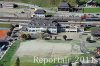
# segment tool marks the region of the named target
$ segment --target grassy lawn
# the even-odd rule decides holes
[[[24,57],[22,58],[20,58],[20,66],[54,66],[58,64],[64,64],[62,63],[58,63],[57,61],[54,63],[46,63],[45,65],[42,63],[34,63],[32,59],[33,58],[30,58],[26,57],[28,58]],[[87,57],[91,59],[92,55],[88,54],[77,54],[79,55],[74,55],[66,56],[64,60],[65,60],[65,63],[68,63],[69,61],[73,61],[73,62],[82,60],[83,57],[86,61],[87,59]],[[15,60],[12,60],[11,66],[15,66]]]
[[[54,66],[58,64],[60,63],[46,63],[45,65],[42,63],[38,63],[26,62],[22,62],[21,61],[20,66]],[[14,64],[10,65],[12,66],[15,66],[15,61]]]
[[[3,58],[4,59],[0,60],[0,64],[4,64],[4,66],[10,66],[10,63],[13,56],[16,51],[20,45],[20,41],[18,39],[10,48]]]
[[[21,2],[34,4],[39,6],[42,7],[57,7],[62,0],[20,0]],[[68,0],[66,1],[72,5],[76,5],[76,0]]]
[[[98,27],[89,27],[84,29],[87,31],[98,30],[100,30],[100,28]]]
[[[83,8],[82,11],[84,13],[100,13],[100,8]]]
[[[0,23],[0,28],[10,28],[11,26],[11,24],[6,24]]]
[[[80,2],[84,2],[82,1],[88,2],[90,0],[80,0]],[[100,0],[94,0],[99,3],[100,3]]]
[[[57,7],[62,0],[9,0],[10,1],[14,1],[26,3],[33,4],[37,5],[41,7],[55,7],[56,6]],[[76,5],[76,0],[67,0],[67,2],[68,2],[72,5]],[[4,0],[7,1],[8,1],[8,0]]]

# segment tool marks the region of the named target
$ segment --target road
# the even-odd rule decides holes
[[[65,24],[95,24],[95,25],[100,25],[100,21],[80,21],[80,20],[74,18],[74,19],[73,18],[65,18],[65,19],[64,18],[55,18],[55,17],[52,17],[52,18],[42,18],[46,20],[51,20],[52,22],[53,20],[58,20],[58,19],[63,21],[60,21],[61,23],[65,23]],[[0,17],[0,22],[10,22],[10,23],[28,23],[31,22],[32,20],[31,18],[24,18],[23,16],[22,18],[18,18],[18,17]],[[40,20],[39,18],[33,18],[33,21],[34,19],[39,19]],[[64,22],[63,20],[67,20]],[[71,20],[71,21],[68,21],[68,20]],[[77,20],[78,20],[78,21]],[[59,22],[59,21],[58,22]],[[67,21],[68,21],[68,22]]]

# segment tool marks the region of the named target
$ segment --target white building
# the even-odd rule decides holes
[[[78,27],[76,26],[71,27],[73,26],[70,27],[65,29],[66,32],[78,32]]]
[[[28,32],[35,34],[37,33],[41,33],[47,30],[47,28],[43,27],[37,27],[39,28],[35,27],[30,27],[32,28],[28,27]],[[57,28],[48,28],[49,31],[54,34],[57,34]]]
[[[27,25],[29,26],[25,26],[28,28],[24,30],[27,30],[27,32],[35,34],[37,33],[41,33],[47,31],[47,29],[50,33],[55,34],[57,34],[57,27],[51,22],[53,21],[45,20],[36,20],[32,21],[32,22]]]
[[[69,21],[67,22],[59,22],[59,24],[60,24],[62,29],[64,30],[62,31],[69,32],[84,32],[84,28],[85,27],[81,27],[82,24],[84,26],[84,24],[76,23],[73,21]]]
[[[14,7],[16,4],[8,2],[2,2],[1,4],[0,2],[0,7],[3,8],[14,8]],[[18,5],[17,4],[17,6],[18,6]]]

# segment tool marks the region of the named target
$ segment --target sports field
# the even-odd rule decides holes
[[[34,55],[35,57],[44,58],[52,58],[63,57],[63,58],[67,56],[70,56],[72,54],[82,54],[80,50],[80,46],[76,45],[72,42],[68,42],[68,44],[66,40],[66,44],[64,41],[64,43],[60,43],[56,42],[58,43],[53,42],[55,43],[49,42],[44,41],[46,40],[32,40],[30,41],[22,42],[20,45],[19,49],[17,51],[13,57],[12,61],[12,65],[10,66],[14,66],[16,58],[19,57],[21,62],[21,66],[28,66],[26,65],[32,66],[36,63],[33,62]],[[38,64],[35,65],[38,66]]]

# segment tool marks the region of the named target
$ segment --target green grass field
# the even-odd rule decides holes
[[[88,27],[84,29],[87,31],[98,30],[100,30],[100,28],[98,27]]]
[[[10,28],[11,26],[11,24],[5,24],[7,23],[3,24],[5,23],[0,23],[0,28]]]
[[[100,13],[100,8],[83,8],[82,11],[84,13]]]
[[[78,54],[80,55],[75,55],[67,56],[64,58],[65,62],[64,63],[60,62],[62,63],[58,63],[57,61],[54,63],[45,63],[47,64],[41,63],[34,63],[32,58],[25,57],[21,58],[20,59],[20,66],[54,66],[58,64],[70,63],[68,62],[72,61],[75,62],[75,61],[79,62],[78,61],[82,60],[82,58],[86,59],[87,57],[91,59],[92,55],[88,54]],[[12,59],[11,66],[15,66],[15,63],[16,59],[14,59],[13,61]]]
[[[57,7],[62,0],[0,0],[3,1],[13,1],[26,3],[33,4],[37,5],[41,7]],[[72,5],[76,5],[76,0],[67,0],[67,2],[68,2]]]
[[[10,63],[13,56],[20,45],[20,41],[19,40],[17,41],[13,44],[5,55],[2,59],[1,61],[0,59],[0,64],[3,64],[5,66],[10,66]]]
[[[43,7],[57,7],[62,0],[0,0],[1,1],[13,1],[26,3],[33,4]],[[76,1],[78,0],[65,0],[73,6],[77,5]],[[85,1],[86,2],[90,0],[80,0],[80,2],[84,2]],[[99,3],[100,3],[100,0],[95,0]]]

